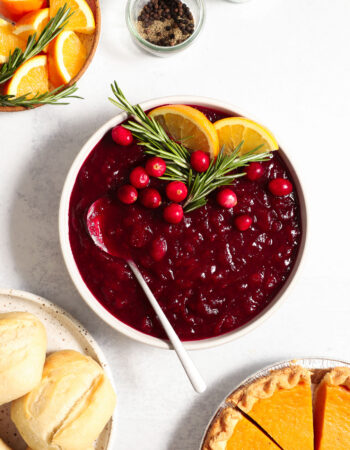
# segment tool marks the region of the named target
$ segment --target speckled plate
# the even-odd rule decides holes
[[[213,421],[222,409],[227,406],[226,399],[235,391],[267,375],[272,371],[295,365],[301,366],[305,368],[313,371],[315,375],[319,375],[329,369],[336,367],[350,367],[350,363],[345,361],[322,358],[304,358],[294,360],[282,361],[266,367],[258,371],[244,380],[237,386],[227,394],[215,411],[203,435],[199,450],[202,450],[207,433]]]
[[[22,311],[29,312],[35,315],[42,321],[46,328],[48,340],[48,353],[55,351],[66,349],[72,349],[88,355],[97,361],[105,370],[113,385],[112,374],[107,362],[101,350],[96,342],[83,326],[65,311],[56,305],[38,296],[26,292],[15,290],[8,290],[0,289],[0,312]],[[4,439],[14,450],[26,450],[26,445],[19,435],[10,419],[9,410],[9,406],[5,405],[0,408],[0,437]],[[96,450],[113,450],[113,443],[115,434],[116,414],[115,414],[106,426],[96,442],[95,446]]]

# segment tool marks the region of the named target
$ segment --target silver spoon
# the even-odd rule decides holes
[[[189,356],[182,343],[160,306],[147,284],[135,263],[130,257],[119,248],[117,248],[115,242],[109,239],[104,230],[104,221],[112,204],[108,198],[100,198],[91,205],[87,213],[86,222],[88,231],[95,245],[105,252],[111,255],[125,260],[129,266],[142,288],[146,296],[151,304],[161,323],[186,373],[195,391],[202,394],[206,389],[206,384]]]

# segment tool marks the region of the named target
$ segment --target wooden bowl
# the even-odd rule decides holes
[[[81,33],[77,33],[78,35],[86,46],[88,50],[88,55],[84,65],[80,71],[65,87],[71,86],[79,80],[85,72],[90,64],[94,56],[98,43],[100,34],[101,26],[101,14],[99,0],[86,0],[90,7],[94,15],[95,19],[96,28],[94,33],[90,35],[86,35]],[[28,108],[16,106],[16,107],[0,107],[0,112],[15,112],[29,110],[34,108]],[[36,108],[40,107],[45,105],[38,105],[33,107]]]

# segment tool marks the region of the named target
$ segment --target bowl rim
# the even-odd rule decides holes
[[[95,21],[95,30],[93,34],[94,37],[92,46],[87,58],[83,66],[80,70],[78,74],[68,83],[61,89],[70,87],[76,83],[84,74],[91,63],[94,56],[96,52],[100,37],[101,29],[101,12],[99,0],[91,0],[91,2],[95,3],[95,15],[94,13]],[[17,106],[13,107],[9,106],[0,106],[0,112],[14,112],[27,111],[35,109],[40,107],[47,106],[44,104],[40,104],[31,108],[27,108],[22,106]]]
[[[96,131],[92,135],[83,146],[73,161],[65,181],[61,196],[59,211],[59,236],[61,249],[66,266],[72,280],[82,298],[99,317],[115,329],[133,340],[159,348],[168,349],[172,348],[168,341],[145,334],[127,325],[115,317],[96,299],[83,280],[74,259],[69,240],[69,206],[72,190],[79,172],[86,159],[99,141],[111,128],[125,120],[128,116],[126,112],[121,112],[109,120]],[[201,340],[183,341],[185,348],[189,350],[199,350],[211,348],[221,345],[239,338],[251,331],[261,324],[273,314],[286,298],[294,285],[303,263],[307,240],[308,229],[307,224],[307,210],[305,198],[301,183],[294,166],[281,146],[280,152],[291,174],[298,194],[302,231],[302,235],[298,254],[292,270],[283,286],[269,305],[249,322],[237,329],[222,335]],[[184,104],[215,108],[229,114],[237,114],[257,120],[252,115],[244,113],[241,109],[222,101],[200,96],[180,95],[176,96],[160,97],[140,103],[141,107],[146,110],[165,104]]]
[[[206,13],[206,9],[205,4],[203,0],[196,0],[198,4],[199,10],[199,18],[198,23],[195,24],[195,29],[193,33],[184,41],[171,47],[164,47],[150,42],[143,38],[139,33],[137,29],[131,16],[135,0],[128,0],[125,11],[125,15],[127,27],[131,35],[141,47],[152,53],[166,54],[175,53],[185,48],[191,44],[198,36],[203,27],[205,21]]]

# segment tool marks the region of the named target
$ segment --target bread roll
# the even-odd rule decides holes
[[[24,312],[0,313],[0,405],[9,402],[26,394],[39,384],[42,374],[43,367],[45,360],[47,342],[45,329],[41,322],[34,315]]]
[[[91,358],[71,350],[55,352],[47,358],[44,368],[43,375],[40,385],[27,395],[13,402],[11,409],[11,417],[21,435],[29,447],[34,450],[85,450],[90,447],[106,425],[112,414],[115,407],[116,397],[112,387],[102,368]]]
[[[11,450],[11,448],[5,444],[2,440],[1,438],[0,441],[0,450]]]

